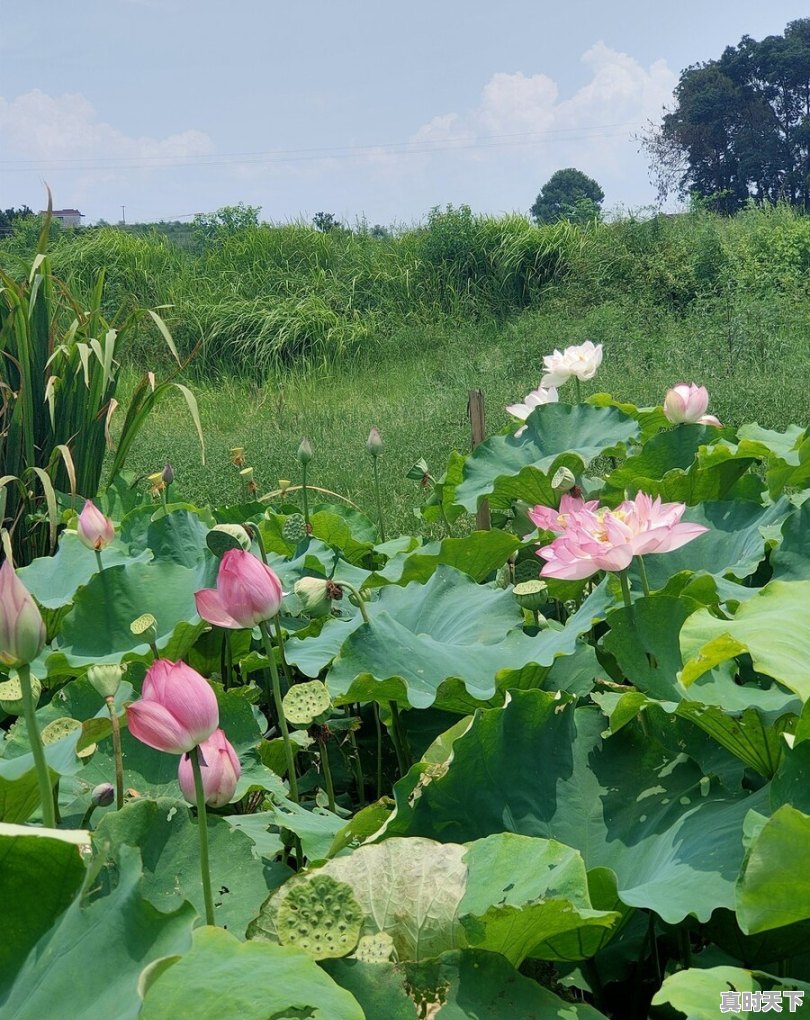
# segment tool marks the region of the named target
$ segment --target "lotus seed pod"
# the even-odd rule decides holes
[[[378,932],[374,934],[362,936],[359,941],[352,957],[362,962],[382,964],[391,961],[395,956],[395,948],[393,938],[386,932]]]
[[[291,888],[279,905],[276,922],[279,940],[282,945],[294,945],[303,950],[316,960],[342,957],[350,953],[358,943],[364,919],[362,909],[355,898],[351,886],[326,875],[316,874]]]
[[[161,476],[163,481],[167,486],[173,484],[175,476],[173,468],[171,464],[167,462],[164,466]]]
[[[323,715],[328,712],[332,704],[330,695],[325,685],[320,681],[316,680],[309,682],[294,684],[285,694],[282,705],[286,719],[295,726],[309,726]]]
[[[245,528],[237,524],[219,524],[214,526],[206,537],[206,543],[211,552],[216,556],[220,558],[230,549],[240,548],[245,551],[250,551],[251,540]]]
[[[547,603],[548,599],[547,592],[547,583],[538,579],[524,582],[515,585],[513,592],[520,606],[525,609],[535,612]]]
[[[297,460],[302,466],[306,466],[313,458],[313,449],[308,439],[305,437],[302,439],[297,452]]]
[[[561,493],[570,491],[575,486],[576,482],[575,475],[565,466],[559,468],[552,478],[552,488],[557,492]]]
[[[308,533],[305,519],[302,514],[295,513],[288,516],[285,520],[282,526],[282,538],[287,542],[296,545],[307,537]]]
[[[294,583],[294,592],[301,602],[304,611],[309,612],[323,605],[329,599],[329,583],[325,578],[305,577]]]
[[[156,619],[152,614],[146,613],[140,616],[130,624],[130,630],[134,636],[141,638],[143,643],[151,644],[155,643],[157,638]]]
[[[90,683],[102,698],[113,697],[118,690],[122,679],[127,667],[121,664],[95,664],[88,669],[87,678]]]
[[[115,790],[111,783],[107,782],[96,785],[91,792],[91,800],[94,805],[98,807],[105,807],[111,805],[115,798]]]

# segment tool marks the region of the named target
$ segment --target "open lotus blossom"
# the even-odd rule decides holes
[[[549,545],[539,550],[537,555],[546,561],[540,576],[569,580],[585,579],[600,570],[617,572],[628,568],[634,556],[672,551],[679,548],[708,530],[702,525],[679,522],[686,506],[680,503],[664,503],[641,492],[632,500],[627,500],[614,510],[585,504],[564,515],[562,534]],[[559,525],[549,530],[559,530]]]
[[[516,418],[525,421],[533,410],[540,405],[558,402],[559,398],[557,388],[540,386],[525,396],[523,402],[505,406],[506,410]],[[526,429],[525,425],[515,432],[516,437],[520,436]]]
[[[544,357],[543,362],[545,372],[541,381],[541,387],[558,387],[574,376],[581,381],[587,381],[593,378],[601,363],[603,354],[601,344],[594,345],[592,341],[586,341],[582,344],[568,347],[562,352],[556,349],[552,354]]]
[[[696,423],[721,427],[721,423],[715,416],[706,414],[709,400],[707,388],[693,384],[679,384],[669,389],[666,394],[663,407],[666,418],[671,424],[692,424]]]
[[[217,728],[209,738],[199,745],[201,778],[207,806],[216,808],[225,806],[233,797],[241,772],[241,766],[237,755],[222,729]],[[178,769],[178,782],[185,798],[193,805],[196,801],[196,795],[192,762],[185,754],[181,759]]]
[[[16,668],[31,663],[41,652],[46,640],[46,629],[40,612],[33,598],[17,575],[11,562],[7,558],[0,569],[0,661],[3,665]]]
[[[214,625],[231,629],[247,629],[272,618],[279,612],[282,596],[282,588],[278,577],[266,564],[250,553],[241,549],[231,549],[224,554],[220,562],[216,589],[205,589],[195,593],[197,611],[202,618]]]
[[[148,746],[167,753],[180,754],[188,752],[206,740],[219,725],[219,712],[216,697],[208,682],[186,663],[157,659],[150,667],[143,682],[141,698],[127,706],[128,727],[134,737]]]
[[[87,500],[78,518],[77,527],[78,537],[83,544],[94,551],[100,551],[113,541],[115,534],[113,522],[100,511],[94,504],[92,500]]]
[[[597,500],[585,501],[580,497],[573,496],[566,492],[561,497],[559,509],[538,505],[528,511],[528,516],[539,529],[563,534],[581,513],[591,513],[596,510],[599,504]]]

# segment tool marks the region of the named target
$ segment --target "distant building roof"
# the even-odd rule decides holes
[[[53,210],[53,215],[62,215],[67,214],[78,215],[83,216],[78,209],[68,208],[66,209]]]

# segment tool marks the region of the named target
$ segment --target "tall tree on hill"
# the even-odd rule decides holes
[[[675,107],[641,139],[661,201],[674,191],[683,196],[697,193],[715,210],[730,214],[742,208],[750,198],[758,203],[784,201],[806,210],[810,208],[810,17],[789,23],[782,36],[770,36],[759,42],[745,35],[736,47],[727,47],[720,58],[684,69],[675,92]]]
[[[604,194],[597,182],[579,170],[572,168],[566,168],[555,172],[542,188],[530,211],[536,222],[540,224],[553,223],[563,219],[578,223],[584,223],[599,218]]]

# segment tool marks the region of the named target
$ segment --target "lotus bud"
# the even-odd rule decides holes
[[[243,550],[248,551],[251,545],[251,540],[246,530],[242,525],[236,524],[226,524],[215,525],[212,530],[229,535],[237,541]]]
[[[249,552],[239,549],[230,549],[222,556],[217,577],[217,586],[213,589],[204,589],[195,593],[197,612],[205,620],[213,625],[233,629],[250,628],[275,616],[281,607],[282,587],[277,575],[263,562]]]
[[[87,500],[78,518],[77,527],[77,533],[80,540],[86,547],[95,551],[100,551],[104,548],[114,539],[115,533],[113,522],[96,508],[92,500]]]
[[[219,808],[229,803],[235,792],[241,772],[240,762],[233,747],[227,739],[222,729],[216,729],[210,737],[199,745],[200,769],[203,790],[206,804],[210,807]],[[187,754],[181,758],[178,770],[178,782],[185,798],[193,805],[196,801],[196,792],[192,764]]]
[[[300,601],[305,612],[313,610],[322,605],[329,597],[329,583],[326,579],[313,577],[304,577],[296,582],[293,589]]]
[[[91,802],[96,807],[106,807],[112,804],[115,798],[115,790],[112,784],[107,782],[99,784],[92,789],[91,796]]]
[[[133,635],[141,638],[143,642],[151,645],[155,643],[157,638],[157,622],[155,618],[152,614],[146,613],[140,616],[130,624],[130,630]]]
[[[186,663],[157,659],[148,670],[143,684],[141,698],[126,707],[129,732],[137,739],[148,746],[167,753],[182,754],[189,751],[207,739],[219,725],[219,711],[215,694],[206,680]]]
[[[297,452],[297,460],[302,466],[306,466],[313,458],[313,449],[308,439],[305,437],[302,439]]]
[[[663,407],[664,413],[668,421],[673,424],[687,423],[688,424],[699,423],[707,410],[709,399],[707,388],[694,384],[678,384],[667,391]]]
[[[87,676],[88,681],[102,698],[114,697],[120,686],[121,681],[127,668],[125,664],[95,664],[88,669]]]
[[[6,559],[0,570],[0,663],[16,668],[30,663],[40,654],[46,642],[46,629],[39,610],[33,598],[15,572],[10,560]]]
[[[575,477],[568,467],[563,466],[556,471],[552,479],[551,484],[555,492],[563,493],[571,490],[575,486],[576,482]]]
[[[161,474],[162,479],[166,486],[172,485],[175,477],[173,468],[171,464],[167,462],[164,466],[163,470]]]
[[[371,428],[366,445],[370,455],[375,458],[379,456],[383,451],[383,442],[378,428],[375,426]]]

